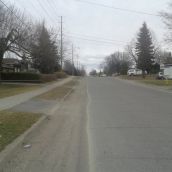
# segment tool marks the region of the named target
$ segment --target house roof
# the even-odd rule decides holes
[[[161,64],[160,67],[162,69],[172,67],[172,64]]]

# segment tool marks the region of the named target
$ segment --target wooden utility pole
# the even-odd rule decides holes
[[[61,15],[61,71],[63,68],[63,17]]]
[[[72,74],[74,77],[74,48],[72,43]]]

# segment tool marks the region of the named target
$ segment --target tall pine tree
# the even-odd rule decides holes
[[[137,67],[142,70],[143,74],[143,76],[145,76],[145,72],[146,70],[148,74],[149,72],[150,74],[152,66],[154,59],[154,48],[150,31],[149,30],[146,23],[144,22],[142,27],[140,28],[140,32],[138,34],[136,46],[136,53],[138,57],[138,62]]]
[[[34,67],[37,69],[42,73],[49,74],[49,73],[53,73],[55,69],[57,62],[58,56],[57,47],[54,41],[52,41],[49,33],[44,24],[43,22],[42,26],[39,26],[38,29],[38,35],[37,42],[33,45],[32,49],[32,52]]]

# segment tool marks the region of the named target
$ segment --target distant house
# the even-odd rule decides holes
[[[2,67],[4,72],[38,72],[32,67],[32,63],[29,61],[25,61],[14,58],[4,58],[3,60]]]
[[[2,65],[3,71],[4,72],[20,72],[21,70],[21,64],[20,60],[12,58],[4,58],[3,61]]]

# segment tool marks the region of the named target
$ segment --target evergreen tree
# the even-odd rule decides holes
[[[153,46],[151,34],[148,28],[147,29],[147,24],[144,22],[142,27],[141,28],[137,38],[136,49],[136,53],[138,57],[138,62],[137,67],[143,71],[143,76],[145,76],[145,72],[146,70],[149,74],[150,73],[154,59],[154,46]]]
[[[37,43],[34,44],[32,50],[33,59],[34,67],[38,69],[41,73],[47,73],[45,74],[53,73],[57,64],[58,54],[56,45],[54,41],[52,41],[49,33],[44,24],[42,24],[41,29],[38,29],[39,35],[38,33]]]

